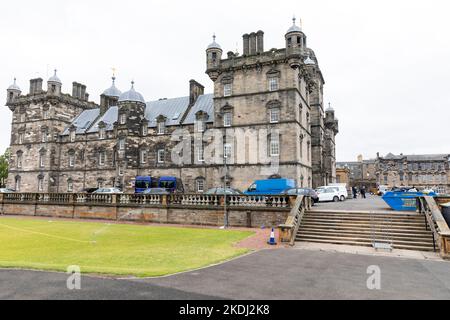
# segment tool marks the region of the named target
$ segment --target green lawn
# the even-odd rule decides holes
[[[167,227],[159,227],[68,221],[53,221],[36,219],[0,218],[0,267],[7,268],[17,267],[43,270],[66,271],[68,266],[75,265],[80,266],[83,273],[92,273],[116,275],[132,275],[141,277],[161,276],[191,270],[227,260],[245,253],[249,250],[234,248],[234,244],[252,235],[252,232],[222,230]]]

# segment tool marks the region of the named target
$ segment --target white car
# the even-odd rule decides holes
[[[321,187],[316,190],[317,193],[319,198],[319,202],[327,202],[331,201],[336,202],[342,201],[341,199],[346,196],[339,191],[338,187],[334,187],[328,186],[330,187]]]
[[[338,188],[339,194],[340,192],[340,201],[344,201],[348,199],[349,195],[348,191],[347,186],[346,184],[331,184],[328,186]]]
[[[101,188],[97,190],[92,194],[123,194],[123,193],[120,189],[116,188]]]

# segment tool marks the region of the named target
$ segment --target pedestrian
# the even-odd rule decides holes
[[[357,193],[358,193],[356,188],[354,185],[352,188],[353,198],[356,199],[357,199]]]
[[[361,195],[363,199],[366,199],[366,190],[365,186],[362,186],[361,189]]]

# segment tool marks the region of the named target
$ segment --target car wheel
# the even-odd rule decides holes
[[[346,200],[344,196],[341,196],[340,201],[344,202]]]
[[[337,196],[336,195],[333,199],[334,202],[339,202],[339,197]]]

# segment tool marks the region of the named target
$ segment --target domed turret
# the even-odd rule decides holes
[[[8,87],[7,92],[7,105],[14,102],[20,95],[21,94],[21,90],[19,86],[18,86],[16,82],[16,78],[14,78],[14,83],[10,86]]]
[[[47,84],[48,84],[47,93],[50,95],[54,95],[56,96],[61,94],[61,90],[62,84],[61,80],[60,80],[57,75],[57,71],[55,68],[54,73],[54,75],[48,79]]]
[[[137,102],[145,104],[145,100],[144,98],[139,92],[135,91],[134,86],[134,80],[132,83],[132,86],[130,90],[120,95],[118,102]]]
[[[104,91],[103,94],[104,95],[108,97],[114,97],[118,98],[121,96],[122,92],[115,86],[115,82],[116,78],[114,75],[112,78],[112,86]]]
[[[293,24],[288,30],[285,36],[286,42],[286,53],[289,60],[290,66],[294,69],[299,68],[303,61],[302,62],[301,56],[304,48],[306,48],[306,36],[302,31],[301,27],[296,25],[296,19],[294,16],[293,20]]]
[[[213,81],[217,80],[218,76],[218,74],[217,69],[220,67],[222,56],[223,51],[221,47],[216,41],[216,37],[217,36],[213,35],[213,42],[208,46],[206,51],[207,57],[207,73]]]

